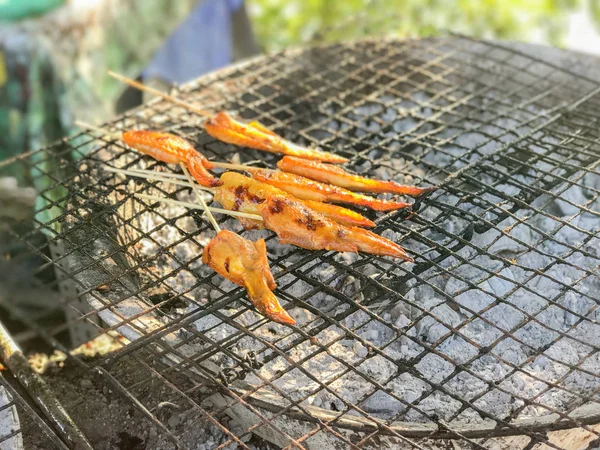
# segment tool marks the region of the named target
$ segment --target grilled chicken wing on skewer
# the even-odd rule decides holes
[[[130,147],[165,163],[177,164],[182,163],[186,164],[190,172],[196,181],[203,186],[208,187],[214,187],[222,184],[219,180],[209,173],[207,169],[212,169],[214,166],[186,140],[173,134],[153,131],[141,130],[124,132],[122,136],[123,141]]]
[[[374,180],[350,173],[338,166],[323,163],[290,156],[285,156],[276,164],[280,170],[344,188],[352,191],[356,191],[376,193],[391,193],[416,197],[436,189],[435,187],[421,188],[414,186],[402,185],[393,181]]]
[[[300,202],[292,199],[288,196],[276,195],[270,197],[260,210],[266,227],[278,234],[280,242],[291,244],[310,250],[331,250],[343,252],[362,252],[399,258],[409,261],[413,261],[403,248],[397,244],[370,231],[356,227],[347,227],[336,223],[309,208]]]
[[[247,124],[237,121],[224,112],[220,112],[214,116],[209,112],[160,91],[119,74],[109,71],[109,75],[137,89],[152,93],[170,102],[183,107],[201,116],[210,117],[204,127],[211,136],[228,143],[246,146],[260,150],[318,160],[334,163],[340,163],[347,162],[347,159],[330,153],[307,148],[293,144],[257,122],[252,122]]]
[[[292,325],[297,322],[282,308],[272,291],[277,286],[270,270],[267,258],[265,242],[263,238],[254,243],[228,230],[223,230],[204,248],[202,261],[222,276],[246,289],[250,300],[257,310],[275,322]]]
[[[223,185],[216,189],[214,199],[227,209],[260,215],[260,206],[272,195],[287,195],[284,191],[272,186],[234,172],[226,172],[221,177]],[[372,227],[376,224],[352,210],[337,206],[314,201],[302,201],[310,208],[343,225]],[[239,218],[241,223],[247,229],[263,228],[264,224],[260,221],[244,218]]]
[[[258,170],[252,172],[253,178],[257,180],[274,186],[302,200],[310,200],[322,202],[347,203],[367,207],[379,211],[387,211],[410,207],[410,203],[382,200],[356,193],[350,191],[340,187],[318,182],[295,174],[271,170]]]
[[[347,162],[347,159],[331,153],[303,147],[295,144],[283,138],[257,122],[245,123],[240,122],[234,119],[225,112],[220,112],[205,122],[205,128],[208,133],[215,138],[227,143],[244,146],[273,153],[278,153],[332,163],[340,163]]]

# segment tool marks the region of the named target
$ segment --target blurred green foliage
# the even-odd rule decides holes
[[[248,6],[258,38],[265,49],[271,51],[314,39],[326,41],[357,38],[369,34],[392,34],[400,36],[427,36],[446,31],[462,33],[481,38],[496,38],[543,42],[561,47],[566,27],[567,13],[578,8],[589,8],[590,15],[600,26],[600,0],[379,0],[248,0]]]

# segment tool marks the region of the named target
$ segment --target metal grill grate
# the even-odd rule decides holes
[[[161,435],[183,448],[197,448],[197,429],[210,434],[214,448],[271,446],[306,448],[436,448],[442,439],[455,440],[466,448],[535,448],[539,444],[562,449],[560,429],[576,428],[589,442],[600,437],[599,277],[600,181],[600,86],[598,82],[503,46],[454,37],[414,41],[377,40],[325,46],[264,57],[214,73],[182,88],[177,95],[206,109],[232,111],[244,119],[256,119],[295,142],[320,146],[350,158],[349,167],[370,175],[423,185],[440,184],[440,189],[407,212],[392,212],[377,219],[377,232],[402,243],[417,260],[413,265],[375,256],[311,252],[278,244],[271,232],[243,232],[248,237],[265,236],[279,297],[299,323],[291,328],[268,322],[250,308],[243,291],[201,265],[201,249],[214,234],[199,213],[133,198],[139,191],[179,199],[189,197],[189,190],[161,182],[133,180],[101,170],[107,165],[120,168],[154,168],[163,166],[124,147],[119,141],[105,141],[83,134],[46,150],[0,164],[0,174],[14,165],[35,166],[50,182],[42,194],[60,215],[31,231],[12,229],[11,238],[40,258],[39,274],[52,268],[77,286],[78,296],[63,293],[60,303],[75,311],[64,324],[48,328],[9,303],[1,304],[50,344],[61,347],[60,336],[71,326],[85,322],[98,335],[116,331],[124,337],[121,350],[94,361],[71,357],[82,369],[95,374],[146,416]],[[166,129],[190,139],[209,159],[238,161],[273,167],[277,157],[213,141],[201,128],[202,119],[163,101],[154,101],[110,123],[108,131],[136,128]],[[39,155],[55,160],[59,169],[45,173]],[[59,244],[50,258],[46,243],[40,244],[39,229],[45,229],[50,245]],[[221,219],[222,227],[242,232],[236,220]],[[174,411],[190,423],[184,427],[169,420]],[[45,282],[48,288],[58,290],[57,281]],[[255,444],[253,434],[271,443]]]
[[[4,377],[0,377],[0,448],[5,449],[12,449],[33,448],[30,436],[36,434],[43,437],[42,440],[44,447],[53,450],[65,450],[68,448],[56,435],[51,428],[47,425],[36,411],[23,399],[23,395],[16,391],[14,387],[5,380]]]

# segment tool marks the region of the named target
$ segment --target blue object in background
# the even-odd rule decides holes
[[[243,0],[204,0],[192,11],[190,15],[168,39],[165,44],[154,57],[147,68],[142,73],[142,79],[150,79],[157,78],[172,84],[180,84],[195,78],[205,73],[215,70],[232,62],[232,15],[243,6]]]

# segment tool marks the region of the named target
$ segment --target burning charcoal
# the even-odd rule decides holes
[[[447,305],[443,304],[436,307],[431,310],[431,316],[426,316],[417,323],[416,328],[419,336],[426,341],[430,343],[434,343],[450,332],[449,328],[443,324],[454,326],[461,322],[460,316],[452,309]]]
[[[512,306],[503,303],[495,306],[483,314],[483,317],[496,325],[497,327],[508,331],[513,329],[525,320],[525,315]]]
[[[363,409],[371,414],[374,414],[385,419],[390,419],[397,415],[397,411],[403,409],[404,405],[398,400],[383,391],[377,391],[361,404]]]
[[[360,358],[364,358],[366,357],[368,353],[368,349],[361,343],[357,341],[356,341],[353,346],[354,353]]]
[[[564,190],[566,186],[562,183],[555,191],[560,194],[560,199],[557,199],[553,202],[558,211],[556,215],[564,217],[573,215],[579,213],[581,210],[581,206],[585,205],[589,200],[584,195],[582,188],[578,186],[572,186]]]
[[[502,252],[519,253],[528,249],[516,240],[527,243],[532,242],[530,228],[522,224],[512,227],[516,222],[513,218],[508,218],[497,225],[497,229],[492,229],[482,234],[476,234],[472,242],[475,246],[487,248],[489,246],[488,251],[492,254],[498,254]],[[509,234],[508,236],[499,230],[501,230]]]

